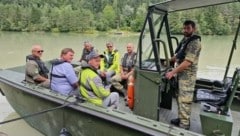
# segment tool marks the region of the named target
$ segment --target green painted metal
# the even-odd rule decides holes
[[[231,111],[229,111],[229,116],[222,115],[214,113],[209,112],[201,111],[200,116],[202,127],[203,134],[208,136],[219,135],[231,136],[232,130],[233,120],[232,118]]]
[[[68,107],[67,108],[61,109],[26,119],[26,120],[30,125],[38,130],[42,133],[48,136],[57,136],[62,128],[67,128],[72,135],[79,136],[95,136],[102,135],[107,136],[113,135],[120,136],[124,135],[133,136],[137,136],[146,135],[142,132],[140,132],[130,128],[115,124],[115,126],[112,122],[81,112]],[[4,90],[9,90],[5,92],[8,100],[13,107],[20,115],[24,115],[38,111],[40,111],[54,107],[59,106],[59,104],[50,102],[32,95],[23,92],[19,90],[18,91],[14,88],[10,86],[5,86],[1,85]],[[16,93],[12,93],[13,90]]]
[[[231,106],[236,93],[240,78],[240,68],[237,68],[233,76],[232,81],[232,85],[230,97],[228,99],[226,104],[223,109],[223,111],[228,111]]]
[[[150,72],[146,71],[136,70],[136,77],[137,79],[135,83],[135,97],[134,108],[133,110],[134,114],[149,118],[154,120],[158,120],[159,112],[158,113],[159,107],[159,102],[161,97],[160,95],[159,88],[161,81],[159,77],[159,74],[155,72]]]

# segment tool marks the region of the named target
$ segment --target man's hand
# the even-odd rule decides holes
[[[106,73],[104,71],[100,71],[100,76],[102,77],[106,77]]]
[[[168,72],[167,72],[165,76],[166,76],[167,79],[170,79],[176,74],[172,71]]]
[[[121,78],[124,79],[128,79],[128,75],[126,74],[121,74]]]

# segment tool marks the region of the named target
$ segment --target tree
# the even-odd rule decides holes
[[[70,31],[79,32],[85,32],[89,30],[95,29],[99,31],[105,31],[118,28],[135,31],[137,32],[141,30],[143,25],[148,5],[155,3],[161,2],[166,0],[0,0],[0,29],[7,31],[45,31],[66,32]],[[238,21],[238,17],[240,12],[240,4],[232,3],[233,4],[221,5],[207,8],[191,10],[191,12],[185,11],[179,13],[169,14],[170,29],[173,35],[181,32],[182,26],[182,22],[186,19],[191,19],[197,22],[199,31],[203,34],[216,34],[220,35],[225,34],[232,34],[236,29]]]
[[[57,26],[60,32],[69,32],[72,24],[70,23],[71,21],[70,19],[72,14],[72,10],[71,5],[69,5],[63,8],[59,11],[59,18],[57,22]]]
[[[131,26],[131,22],[134,18],[134,8],[128,5],[125,5],[123,9],[122,14],[123,17],[122,22],[123,26],[131,27],[129,26]]]
[[[114,11],[112,6],[108,5],[107,4],[103,10],[103,20],[105,20],[108,25],[112,28],[116,28],[116,15],[115,11]]]
[[[33,7],[31,11],[31,15],[30,22],[33,24],[37,24],[41,21],[40,20],[42,14],[41,11],[37,8]]]
[[[146,9],[146,4],[142,4],[137,10],[136,17],[131,23],[131,29],[136,32],[140,32],[143,26],[143,23],[145,19]]]

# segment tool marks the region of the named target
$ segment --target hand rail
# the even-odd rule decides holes
[[[240,29],[240,14],[239,16],[239,21],[237,29],[235,35],[232,46],[230,54],[226,68],[226,69],[223,80],[225,83],[225,80],[227,76],[229,68],[232,58],[234,49],[236,49],[236,44],[238,36]]]
[[[236,71],[235,71],[233,76],[232,79],[231,93],[229,99],[228,99],[226,104],[223,108],[223,113],[227,113],[229,108],[230,108],[231,105],[234,98],[235,94],[237,90],[240,79],[240,68],[236,68]]]
[[[170,67],[170,63],[167,50],[166,44],[163,40],[159,39],[155,39],[156,42],[158,42],[158,41],[162,43],[164,50],[166,61],[167,68],[168,67]]]

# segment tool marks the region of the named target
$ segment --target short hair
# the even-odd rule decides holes
[[[62,48],[61,55],[64,55],[68,53],[69,52],[75,53],[74,52],[72,48],[64,48],[63,50]]]
[[[89,41],[84,41],[84,45],[87,44],[88,44],[92,45],[93,44]]]
[[[113,42],[110,41],[106,43],[106,46],[111,45],[113,46]]]
[[[191,20],[187,20],[182,24],[185,25],[191,25],[193,29],[194,28],[196,27],[196,26],[195,22]]]

